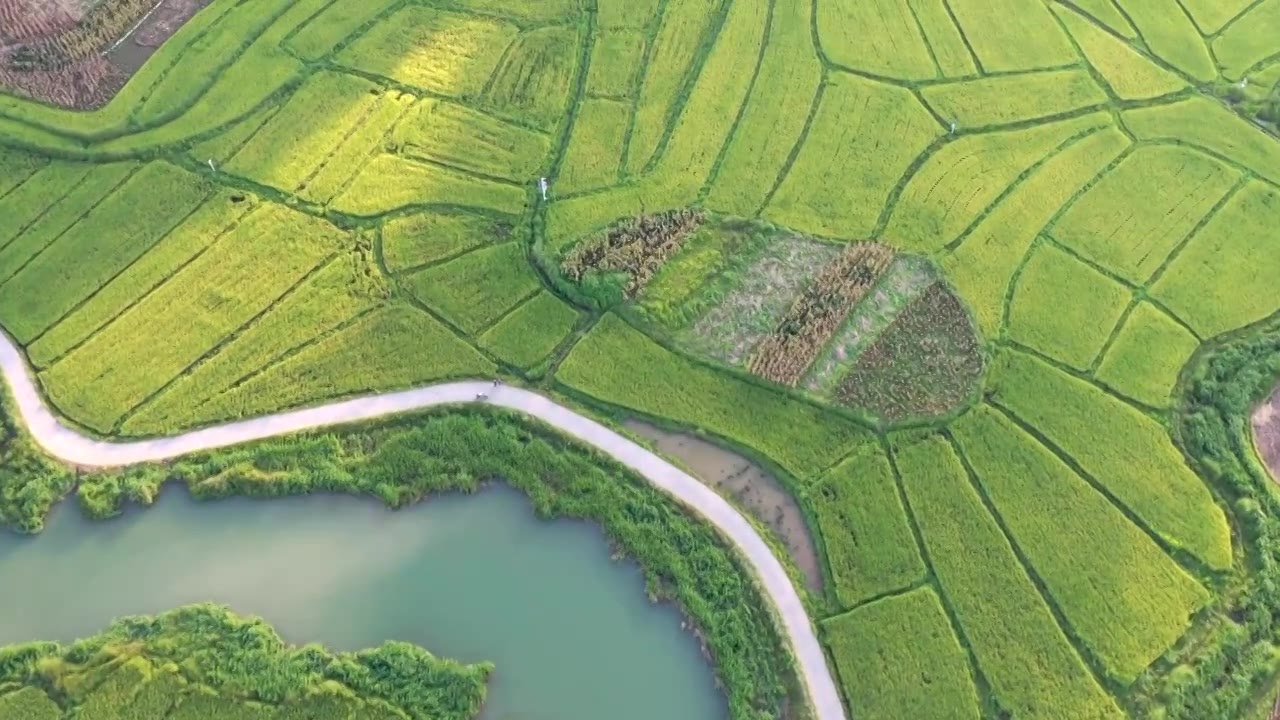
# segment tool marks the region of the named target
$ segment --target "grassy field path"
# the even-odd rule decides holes
[[[807,612],[781,563],[749,522],[723,498],[696,479],[635,442],[539,394],[511,386],[495,387],[483,380],[439,384],[398,392],[373,395],[211,427],[166,438],[117,443],[91,438],[63,425],[46,405],[35,385],[21,351],[7,335],[0,331],[0,369],[15,399],[19,418],[43,450],[62,461],[88,467],[114,467],[165,460],[196,452],[336,425],[370,420],[437,406],[476,402],[478,393],[488,394],[488,403],[529,415],[611,456],[716,526],[750,564],[781,620],[818,720],[843,720],[846,712]]]

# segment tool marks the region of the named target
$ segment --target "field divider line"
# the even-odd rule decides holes
[[[770,601],[788,641],[817,720],[845,720],[846,713],[822,647],[804,605],[784,566],[748,519],[712,489],[643,446],[537,392],[509,386],[494,387],[488,380],[450,382],[390,393],[378,393],[201,429],[168,437],[128,442],[112,442],[88,437],[64,425],[43,401],[19,347],[0,331],[0,368],[16,402],[17,416],[41,448],[62,461],[88,467],[118,467],[170,459],[185,455],[294,433],[398,415],[424,409],[477,402],[477,397],[488,394],[487,404],[509,409],[543,422],[605,454],[642,477],[714,526],[747,564]]]

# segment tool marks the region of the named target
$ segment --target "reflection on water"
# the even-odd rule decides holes
[[[470,662],[488,660],[496,664],[484,717],[488,720],[637,720],[664,719],[718,720],[727,716],[724,701],[692,635],[682,632],[676,608],[649,604],[638,568],[610,560],[608,545],[599,529],[583,523],[538,521],[524,497],[506,487],[492,487],[472,497],[450,496],[394,513],[369,500],[325,496],[263,501],[239,500],[198,503],[177,487],[167,489],[156,506],[103,524],[86,520],[67,503],[57,511],[43,534],[32,539],[0,534],[0,586],[7,589],[0,610],[0,644],[45,638],[66,641],[98,632],[115,616],[161,611],[192,602],[217,601],[241,613],[261,615],[292,643],[320,642],[343,651],[373,646],[389,639],[407,640],[442,656]]]
[[[695,436],[669,432],[639,420],[628,420],[623,424],[626,428],[652,441],[660,454],[679,459],[697,478],[726,494],[739,506],[767,525],[784,543],[811,590],[821,594],[823,581],[814,542],[797,501],[775,478],[743,457]]]

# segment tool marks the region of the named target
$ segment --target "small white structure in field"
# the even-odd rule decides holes
[[[1249,80],[1247,77],[1243,77],[1237,86],[1242,89],[1246,88],[1248,86]]]
[[[545,201],[547,200],[548,185],[547,178],[541,177],[539,181],[539,187],[541,194],[542,200]]]
[[[216,168],[212,159],[208,159],[207,162],[211,170],[212,171],[216,173]]]
[[[956,131],[957,127],[957,123],[953,120],[949,124],[949,134],[954,135]]]

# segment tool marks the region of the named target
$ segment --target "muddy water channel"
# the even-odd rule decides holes
[[[626,429],[652,441],[659,454],[678,459],[696,477],[731,498],[734,503],[764,523],[784,542],[797,566],[804,575],[809,589],[821,593],[823,580],[814,542],[797,501],[779,482],[761,468],[738,455],[714,444],[691,435],[670,432],[635,419],[624,422]]]
[[[31,539],[0,533],[0,644],[39,639],[69,640],[98,632],[119,615],[157,612],[193,602],[216,601],[240,613],[261,615],[293,643],[319,642],[344,651],[373,646],[391,638],[409,641],[450,659],[495,662],[484,720],[721,720],[728,715],[724,700],[692,634],[683,631],[677,608],[649,603],[638,567],[613,560],[601,530],[587,523],[537,520],[526,498],[507,487],[492,487],[470,497],[449,496],[394,513],[368,500],[326,496],[261,501],[239,500],[197,503],[178,487],[167,488],[155,507],[108,522],[87,521],[68,503],[58,509],[44,533]]]

